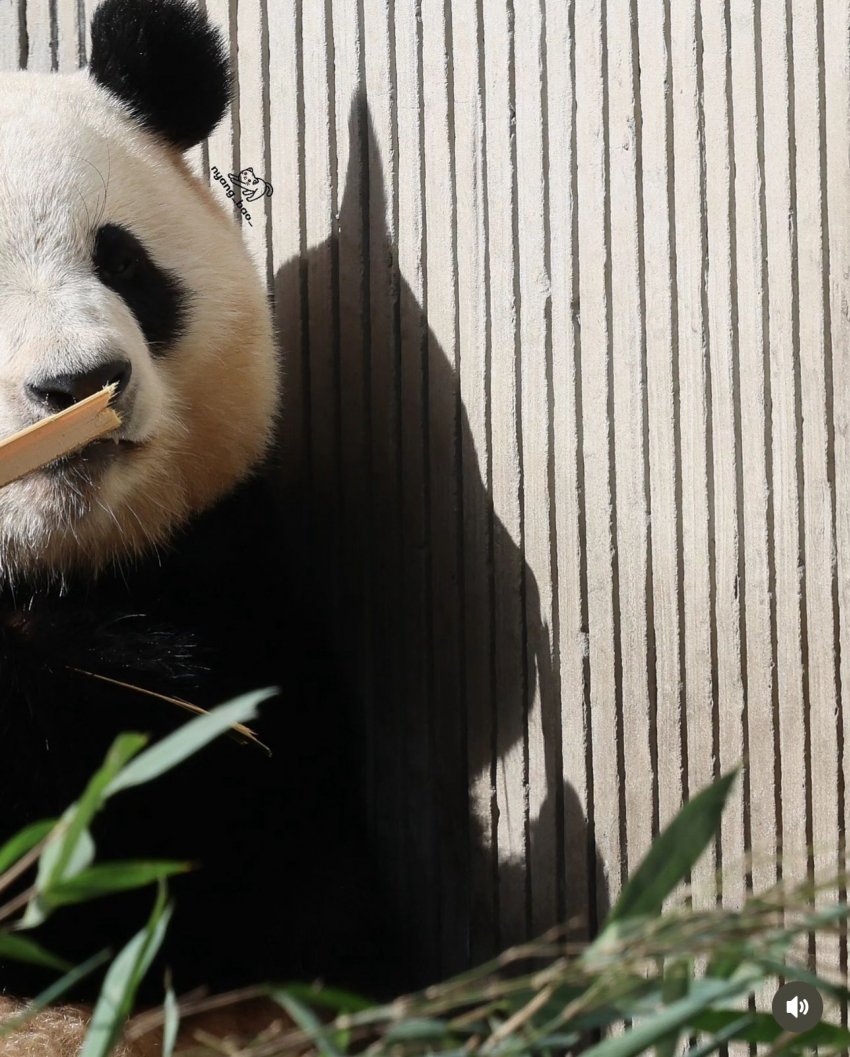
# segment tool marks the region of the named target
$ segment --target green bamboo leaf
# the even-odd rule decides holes
[[[554,1054],[561,1055],[573,1049],[581,1039],[581,1035],[577,1033],[571,1033],[569,1034],[559,1034],[547,1036],[539,1040],[536,1044],[536,1048],[545,1054]]]
[[[688,874],[717,831],[725,804],[737,772],[731,772],[692,798],[683,808],[653,844],[645,858],[625,886],[621,895],[609,916],[597,944],[613,924],[631,918],[658,914],[661,910],[664,900]]]
[[[693,1028],[697,1031],[718,1035],[723,1034],[725,1041],[735,1040],[750,1043],[772,1044],[784,1031],[770,1014],[754,1012],[748,1014],[749,1024],[740,1024],[742,1010],[711,1009],[700,1014],[694,1019]],[[827,1022],[822,1022],[814,1027],[797,1035],[794,1041],[803,1043],[803,1049],[818,1046],[827,1046],[838,1049],[850,1048],[850,1029]],[[736,1030],[731,1033],[732,1026]]]
[[[667,1004],[682,998],[687,994],[690,985],[692,974],[692,967],[689,960],[680,959],[672,962],[664,968],[662,984],[662,1001]],[[678,1051],[681,1032],[677,1028],[666,1037],[659,1040],[656,1046],[656,1057],[673,1057]]]
[[[14,836],[0,848],[0,876],[4,873],[37,845],[42,840],[47,836],[56,823],[54,818],[33,823]]]
[[[312,1009],[326,1009],[336,1017],[343,1014],[354,1015],[367,1011],[376,1012],[374,1004],[360,996],[341,989],[313,984],[291,982],[284,985],[270,988],[267,994],[276,1001],[275,992],[288,994]],[[351,1034],[347,1029],[336,1028],[329,1036],[333,1046],[344,1053],[348,1050]]]
[[[166,990],[163,1008],[164,1017],[162,1051],[161,1057],[173,1057],[174,1050],[176,1045],[180,1021],[179,1008],[174,990],[169,981]]]
[[[752,1027],[756,1015],[747,1012],[742,1015],[739,1010],[727,1025],[718,1029],[710,1038],[686,1051],[686,1057],[707,1057],[718,1050],[728,1042],[740,1037],[740,1033]]]
[[[341,989],[294,982],[285,984],[278,988],[270,990],[270,996],[273,990],[282,990],[313,1007],[317,1007],[326,1009],[337,1014],[354,1013],[373,1008],[373,1003],[362,997]]]
[[[81,903],[115,893],[146,886],[174,875],[187,872],[191,867],[178,861],[148,861],[120,861],[94,865],[81,871],[67,881],[52,886],[47,895],[47,900],[52,908]]]
[[[61,823],[57,830],[56,844],[49,842],[41,856],[39,874],[36,883],[36,893],[28,904],[20,924],[21,928],[32,929],[43,923],[49,915],[53,907],[50,898],[51,891],[57,882],[52,881],[49,874],[62,838],[61,832],[63,827]],[[64,874],[69,878],[84,870],[93,862],[95,855],[95,845],[88,828],[77,833],[67,861],[63,869]],[[45,861],[45,856],[49,856],[45,872],[47,876],[42,876],[41,863]],[[72,807],[67,814],[68,819],[72,816],[76,808]]]
[[[270,995],[290,1016],[297,1026],[305,1032],[324,1057],[343,1057],[331,1038],[332,1033],[318,1018],[309,1007],[285,989],[274,988],[270,991]]]
[[[749,957],[749,952],[741,946],[725,946],[713,955],[706,969],[706,975],[717,978],[728,979],[735,973],[745,959]]]
[[[443,1020],[420,1017],[406,1020],[392,1026],[385,1035],[385,1041],[390,1044],[400,1042],[419,1042],[445,1040],[448,1030],[448,1024]]]
[[[206,713],[191,720],[146,750],[118,774],[113,777],[105,791],[105,796],[110,797],[121,791],[152,781],[176,766],[237,724],[247,722],[255,718],[258,704],[279,692],[275,688],[268,688],[243,695]]]
[[[68,962],[53,954],[28,937],[15,933],[8,933],[0,932],[0,957],[44,967],[63,973],[70,971],[72,967]]]
[[[605,1039],[585,1052],[585,1057],[632,1057],[655,1045],[675,1031],[689,1028],[697,1015],[714,1003],[749,993],[762,978],[762,973],[751,969],[740,973],[730,981],[708,978],[694,982],[686,997],[670,1004],[655,1014],[640,1021],[621,1035]]]
[[[89,831],[90,824],[104,803],[108,784],[146,743],[147,739],[140,734],[122,734],[114,741],[102,766],[90,780],[80,799],[65,812],[41,855],[35,884],[36,894],[27,907],[21,923],[23,928],[32,928],[44,922],[50,908],[48,893],[52,885],[68,879],[89,866],[94,859],[95,847]]]
[[[106,799],[108,787],[115,777],[144,746],[147,742],[145,735],[129,733],[120,735],[112,744],[101,767],[90,780],[81,798],[63,818],[63,824],[59,830],[56,841],[47,846],[40,862],[39,888],[43,890],[51,883],[65,879],[73,873],[69,866],[77,853],[77,841],[87,830]]]
[[[131,939],[114,960],[105,977],[79,1057],[108,1057],[116,1043],[131,1012],[139,985],[161,945],[171,916],[172,908],[166,902],[166,887],[162,884],[151,916],[145,927]]]
[[[785,963],[766,955],[752,957],[752,961],[761,966],[767,976],[778,976],[807,983],[823,993],[827,994],[841,1002],[846,1004],[850,1003],[850,989],[843,985],[821,977],[800,965]]]

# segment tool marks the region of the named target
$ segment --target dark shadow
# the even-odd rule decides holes
[[[277,491],[285,509],[289,550],[308,583],[321,591],[345,673],[356,689],[365,786],[387,903],[418,983],[451,973],[565,919],[575,919],[578,937],[592,932],[604,912],[605,883],[593,839],[576,793],[561,780],[561,718],[559,678],[533,572],[493,509],[492,495],[482,476],[456,370],[427,324],[426,312],[399,271],[398,249],[386,225],[387,199],[365,99],[355,100],[349,119],[352,149],[334,236],[281,267],[275,279],[276,322],[288,358]],[[528,774],[527,717],[536,684],[542,705],[546,788],[545,806],[532,826],[524,816],[522,775],[506,805],[496,763],[513,750]],[[507,863],[503,846],[507,836],[515,855]],[[475,779],[476,805],[469,800],[471,779]]]

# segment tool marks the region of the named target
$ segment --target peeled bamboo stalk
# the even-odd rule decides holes
[[[117,413],[108,406],[115,392],[115,385],[109,385],[91,396],[0,441],[0,489],[62,456],[79,449],[94,440],[117,429],[121,421]]]

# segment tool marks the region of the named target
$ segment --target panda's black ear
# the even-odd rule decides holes
[[[230,77],[228,60],[221,34],[209,21],[205,13],[190,0],[104,0],[93,15],[90,72],[95,81],[128,105],[135,116],[148,128],[185,151],[209,135],[224,115],[230,99]]]

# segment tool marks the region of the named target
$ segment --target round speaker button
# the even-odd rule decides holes
[[[799,1033],[809,1030],[819,1023],[823,1014],[823,1000],[818,990],[808,983],[793,981],[785,984],[777,990],[772,1002],[772,1011],[775,1021],[786,1031]]]

